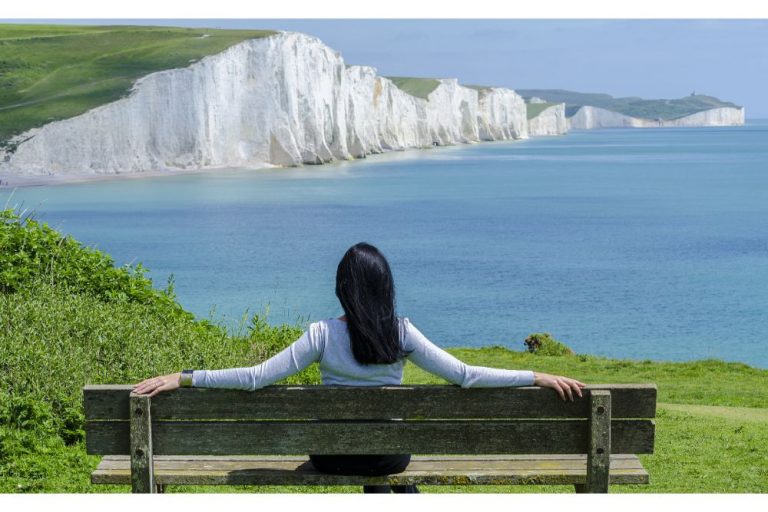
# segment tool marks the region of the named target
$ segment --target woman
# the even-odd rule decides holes
[[[555,389],[563,400],[581,397],[584,384],[574,379],[537,372],[498,369],[466,365],[432,343],[407,319],[396,317],[394,283],[388,262],[376,248],[366,243],[359,243],[348,250],[338,265],[336,280],[336,294],[344,311],[344,316],[313,323],[300,338],[280,353],[257,366],[210,371],[200,370],[176,373],[145,380],[133,387],[134,393],[154,395],[183,386],[253,390],[264,387],[300,371],[315,362],[319,362],[323,385],[376,386],[401,384],[405,359],[428,371],[462,387],[503,387],[536,385]],[[397,455],[310,455],[310,459],[318,471],[334,474],[386,475],[404,471],[410,460],[410,454]],[[364,486],[364,493],[389,492],[390,486]],[[410,493],[417,492],[416,486],[392,486],[394,492]]]

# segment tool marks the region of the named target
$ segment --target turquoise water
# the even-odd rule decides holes
[[[365,240],[378,246],[390,259],[398,291],[398,307],[430,338],[441,346],[501,345],[520,350],[527,334],[547,330],[579,352],[626,358],[684,360],[716,357],[768,368],[768,121],[734,128],[608,130],[571,133],[567,136],[397,153],[354,162],[295,169],[254,170],[17,189],[9,202],[35,210],[39,219],[113,255],[119,263],[143,262],[160,288],[173,273],[181,303],[202,317],[212,316],[235,328],[245,311],[268,312],[270,322],[315,320],[341,313],[333,293],[336,264],[349,245]],[[0,201],[6,203],[10,190],[1,190]]]

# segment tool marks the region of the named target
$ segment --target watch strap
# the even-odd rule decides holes
[[[182,370],[179,382],[180,387],[192,387],[193,383],[193,370]]]

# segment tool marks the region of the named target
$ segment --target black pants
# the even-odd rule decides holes
[[[399,473],[405,470],[410,461],[410,454],[402,455],[309,455],[310,460],[317,470],[323,473],[345,475],[379,476]],[[399,485],[391,486],[387,485],[375,486],[367,485],[363,487],[363,493],[419,493],[416,485]]]

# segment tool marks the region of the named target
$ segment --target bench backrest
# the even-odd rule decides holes
[[[390,387],[272,386],[252,392],[215,389],[181,389],[152,397],[131,395],[131,385],[91,385],[84,388],[87,453],[105,455],[134,454],[137,449],[144,455],[214,455],[359,454],[518,454],[653,453],[656,386],[636,385],[592,385],[585,389],[584,398],[564,403],[553,390],[535,387],[468,389],[445,385],[394,386]]]

